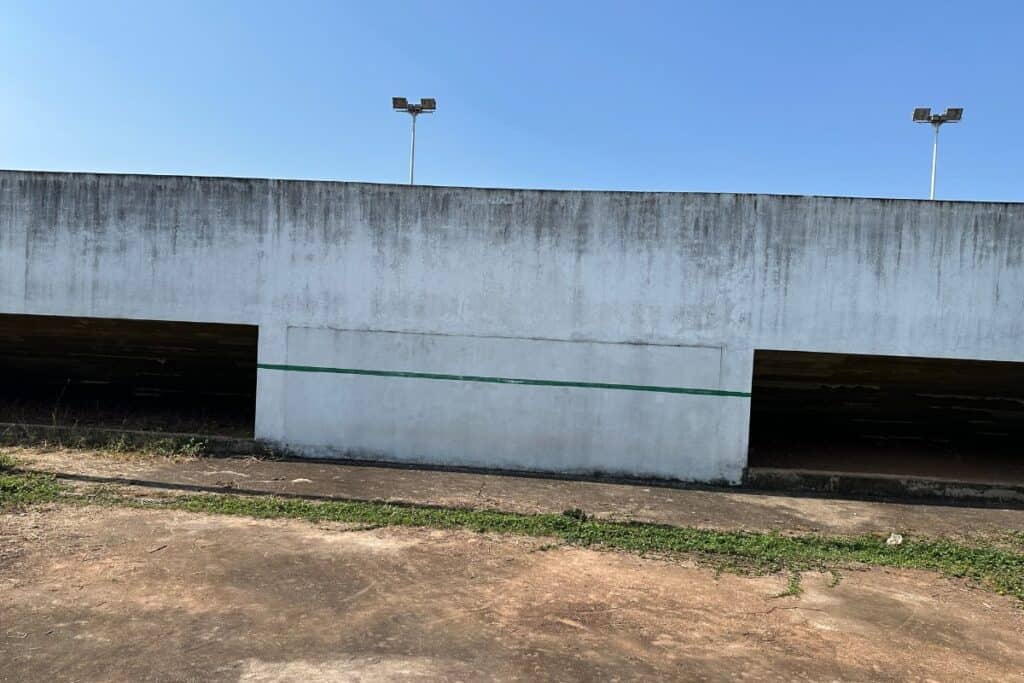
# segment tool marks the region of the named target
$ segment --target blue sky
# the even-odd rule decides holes
[[[964,106],[965,121],[942,128],[937,195],[942,198],[1024,201],[1024,4],[1009,2],[534,2],[194,2],[0,2],[0,168],[166,173],[404,182],[407,178],[409,117],[390,111],[390,96],[437,97],[439,112],[419,121],[416,180],[425,184],[512,187],[749,192],[909,197],[927,196],[931,153],[931,128],[909,121],[913,106]]]

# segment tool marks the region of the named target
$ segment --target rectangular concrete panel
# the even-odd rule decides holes
[[[534,340],[289,328],[287,364],[261,364],[263,372],[285,372],[285,440],[291,448],[315,455],[538,471],[729,481],[736,481],[745,463],[733,453],[721,452],[717,432],[724,419],[745,419],[747,398],[740,392],[724,392],[720,386],[721,349],[715,348]]]

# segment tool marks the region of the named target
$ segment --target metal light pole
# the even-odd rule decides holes
[[[394,111],[409,113],[412,119],[411,145],[410,158],[409,181],[410,185],[414,184],[415,147],[416,139],[416,120],[419,114],[428,114],[436,112],[436,100],[433,98],[421,98],[420,104],[410,104],[406,98],[402,97],[393,97],[392,102]]]
[[[960,122],[962,118],[963,108],[948,108],[944,114],[931,114],[930,108],[919,107],[913,110],[913,121],[917,123],[930,123],[934,128],[934,134],[930,192],[930,199],[935,200],[935,187],[939,128],[942,124]]]

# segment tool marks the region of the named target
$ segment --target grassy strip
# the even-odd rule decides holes
[[[555,538],[572,545],[599,547],[637,553],[684,554],[713,563],[727,570],[764,572],[818,570],[826,571],[853,564],[931,570],[951,577],[968,577],[992,591],[1024,599],[1024,554],[991,546],[969,547],[948,540],[912,539],[890,548],[881,537],[867,535],[854,537],[786,536],[775,533],[727,532],[644,523],[627,523],[593,520],[577,509],[561,514],[528,515],[493,511],[352,501],[318,502],[262,496],[246,496],[211,494],[178,496],[144,500],[107,488],[104,493],[84,498],[67,490],[49,476],[5,471],[0,459],[0,508],[51,501],[64,500],[264,518],[291,518],[319,522],[339,522],[383,526],[412,526]],[[798,594],[799,582],[790,585],[790,594]]]
[[[728,532],[644,523],[621,523],[582,518],[577,514],[549,514],[527,515],[481,510],[433,508],[366,502],[316,502],[268,497],[245,497],[226,495],[200,495],[171,499],[168,506],[189,511],[266,518],[286,517],[317,521],[351,522],[383,526],[394,525],[454,529],[556,538],[577,546],[597,546],[637,553],[691,554],[730,565],[732,569],[771,572],[780,571],[823,570],[855,563],[870,565],[931,570],[953,577],[969,577],[997,593],[1013,595],[1024,601],[1024,555],[992,547],[971,548],[946,540],[910,540],[897,547],[887,546],[883,537],[866,535],[854,537],[786,536],[774,533]]]

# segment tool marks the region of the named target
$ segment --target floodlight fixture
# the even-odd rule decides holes
[[[436,98],[422,98],[418,104],[410,103],[405,97],[392,97],[392,105],[394,110],[410,114],[412,121],[412,126],[409,181],[410,185],[414,184],[415,144],[416,140],[416,120],[418,115],[434,113],[436,110]]]
[[[935,200],[935,186],[939,127],[946,123],[956,123],[962,121],[963,108],[947,108],[944,114],[932,114],[930,108],[919,107],[913,110],[913,121],[917,123],[927,123],[932,125],[934,129],[934,134],[930,194],[930,199]]]

